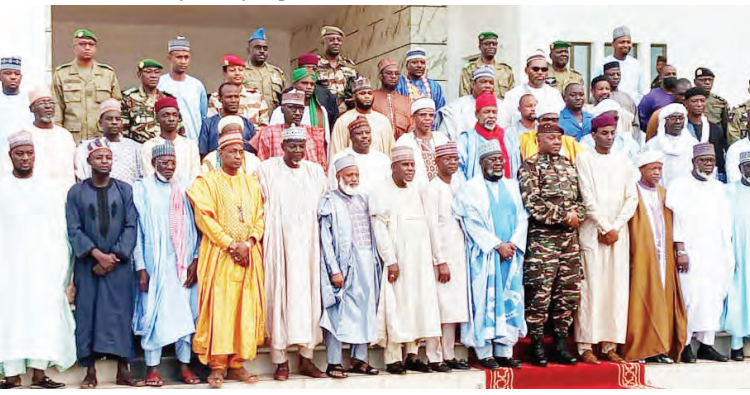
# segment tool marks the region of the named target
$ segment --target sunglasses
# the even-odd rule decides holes
[[[530,69],[534,72],[541,72],[539,71],[547,72],[549,68],[547,67],[531,67]]]

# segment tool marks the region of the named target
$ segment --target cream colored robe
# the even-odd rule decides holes
[[[262,162],[256,171],[263,195],[266,226],[263,240],[266,298],[266,333],[270,338],[270,347],[284,351],[289,345],[299,344],[312,348],[322,341],[322,333],[319,324],[322,312],[321,303],[320,268],[320,242],[318,222],[318,207],[320,199],[327,189],[327,180],[322,168],[319,164],[303,160],[298,168],[290,168],[284,162],[282,157],[275,157]]]
[[[350,146],[350,135],[348,127],[350,123],[356,119],[359,115],[364,115],[370,125],[372,142],[371,149],[376,150],[390,156],[391,149],[394,144],[394,133],[389,119],[384,115],[375,111],[365,114],[358,113],[356,109],[352,109],[340,115],[332,129],[331,134],[328,156],[330,157]]]
[[[386,342],[401,343],[411,342],[421,338],[438,337],[442,336],[440,313],[434,267],[434,262],[444,262],[439,249],[434,242],[437,233],[428,220],[423,200],[423,192],[416,185],[408,184],[406,188],[400,188],[390,181],[377,190],[370,199],[370,212],[373,217],[373,226],[378,252],[384,263],[384,266],[378,310],[378,344],[385,345]],[[393,283],[388,282],[387,266],[399,264],[399,278]]]
[[[576,342],[596,344],[600,342],[624,343],[626,338],[628,312],[630,267],[629,262],[629,237],[628,222],[635,212],[638,202],[638,194],[636,184],[637,176],[630,160],[625,154],[616,152],[605,155],[600,154],[593,150],[588,150],[578,154],[577,161],[581,192],[588,216],[579,230],[584,276],[581,285],[581,300],[577,315]],[[598,235],[613,229],[619,232],[619,240],[610,246],[598,242]]]

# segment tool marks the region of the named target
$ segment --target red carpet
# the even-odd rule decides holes
[[[524,361],[522,369],[515,369],[503,368],[494,371],[486,370],[486,389],[619,389],[654,388],[645,384],[645,365],[640,363],[616,364],[602,361],[601,365],[593,365],[580,363],[572,366],[553,364],[549,364],[545,368],[533,366]],[[521,339],[514,349],[514,357],[521,360],[525,359],[528,354],[530,343],[528,339]],[[552,343],[551,338],[545,338],[545,347],[548,356],[552,350]],[[571,341],[568,348],[572,353],[575,349],[575,343]]]

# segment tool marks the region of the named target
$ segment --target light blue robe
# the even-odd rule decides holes
[[[727,196],[731,204],[730,209],[734,216],[733,221],[733,249],[736,262],[735,270],[726,301],[726,307],[722,319],[722,329],[732,336],[732,349],[738,349],[742,347],[742,338],[750,336],[750,204],[750,187],[743,185],[740,180],[727,185]]]
[[[459,170],[457,174],[464,180],[470,180],[477,176],[482,177],[481,166],[478,151],[480,146],[487,141],[476,130],[472,129],[460,133],[456,141],[458,146],[459,158]],[[510,160],[511,175],[513,179],[517,179],[518,171],[521,165],[520,143],[517,134],[505,132],[504,141]]]
[[[153,175],[136,181],[133,186],[133,198],[138,214],[138,225],[137,240],[134,256],[135,271],[145,269],[150,276],[148,293],[137,291],[135,309],[133,319],[133,328],[135,335],[142,336],[141,343],[143,349],[147,351],[157,350],[195,332],[195,321],[198,313],[197,294],[197,284],[188,289],[183,286],[178,277],[175,253],[169,230],[170,185],[159,180]],[[198,234],[189,200],[183,190],[184,202],[184,211],[186,262],[188,266],[197,258]]]
[[[355,246],[353,222],[345,199],[355,199],[354,204],[362,204],[369,219],[369,210],[366,200],[361,196],[347,197],[337,190],[327,192],[322,198],[319,207],[319,218],[321,241],[321,290],[323,309],[320,326],[333,334],[340,342],[352,344],[363,344],[377,341],[377,306],[380,289],[379,285],[382,268],[379,261],[373,231],[369,229],[371,241],[370,249]],[[344,278],[344,286],[338,289],[332,285],[330,279],[335,273],[341,273]]]
[[[466,258],[468,271],[470,308],[468,322],[461,324],[461,342],[467,346],[477,348],[485,347],[494,342],[511,348],[520,337],[525,337],[527,330],[524,313],[523,263],[528,225],[528,214],[523,206],[517,180],[503,179],[496,183],[486,182],[481,174],[467,182],[466,187],[459,190],[453,203],[453,209],[466,235]],[[502,242],[510,242],[517,246],[516,253],[510,261],[501,261],[500,254],[494,249]],[[496,188],[498,199],[494,197],[489,188]]]
[[[208,99],[204,85],[201,81],[189,75],[185,75],[185,80],[181,81],[174,81],[169,74],[164,74],[160,78],[157,89],[172,95],[177,99],[180,113],[187,137],[197,143],[199,142],[199,137],[202,124],[207,117]]]
[[[435,103],[436,107],[435,111],[439,111],[446,104],[444,95],[443,94],[441,86],[434,79],[427,78],[427,81],[430,88],[430,97]],[[410,97],[407,82],[407,76],[400,76],[395,91],[414,101],[415,99]],[[424,83],[421,78],[416,80],[411,80],[411,82],[420,92],[425,97],[427,93]]]

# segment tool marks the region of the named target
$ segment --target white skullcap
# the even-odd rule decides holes
[[[217,127],[220,135],[222,131],[226,126],[234,124],[239,126],[241,130],[244,130],[244,123],[241,117],[236,115],[224,116],[226,117],[221,118]]]
[[[335,161],[335,169],[337,173],[342,170],[346,168],[354,166],[355,168],[357,165],[355,156],[350,154],[351,155],[346,155],[340,158]]]
[[[478,154],[480,160],[487,156],[498,153],[502,153],[499,141],[495,139],[490,139],[483,143],[478,147]]]
[[[413,115],[418,111],[424,109],[430,109],[435,110],[436,108],[435,102],[430,98],[425,97],[421,97],[413,101],[411,105],[411,114]]]
[[[535,51],[528,55],[526,61],[526,65],[528,65],[531,61],[539,59],[540,60],[544,60],[548,62],[549,63],[546,52],[540,49],[535,50]]]
[[[307,132],[305,128],[297,126],[292,126],[283,130],[282,137],[282,141],[291,140],[307,140]]]
[[[615,111],[620,112],[622,108],[619,103],[612,99],[604,99],[595,106],[591,112],[594,118],[604,113],[611,111]]]
[[[664,155],[659,151],[653,150],[649,150],[651,151],[646,151],[639,154],[636,160],[636,167],[640,168],[648,164],[657,162],[662,164],[664,160]]]

